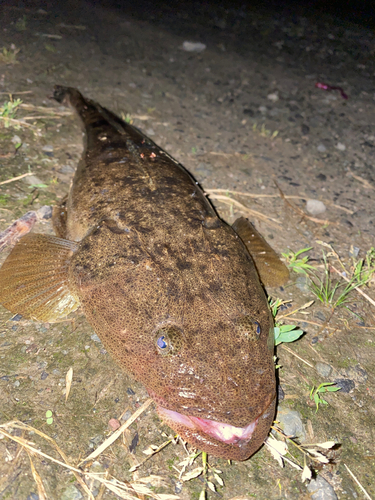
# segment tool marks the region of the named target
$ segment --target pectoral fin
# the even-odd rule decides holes
[[[289,272],[287,268],[275,252],[255,228],[246,218],[242,217],[235,221],[232,227],[240,237],[247,248],[253,260],[261,281],[266,286],[281,286],[287,282],[289,278]]]
[[[20,314],[26,318],[35,319],[41,321],[50,321],[66,317],[71,312],[77,309],[79,305],[79,299],[70,291],[68,272],[70,260],[77,247],[77,243],[52,236],[39,234],[28,234],[17,243],[3,265],[0,270],[0,303],[14,314]]]

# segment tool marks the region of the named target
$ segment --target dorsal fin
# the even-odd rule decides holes
[[[79,305],[79,299],[70,291],[68,271],[71,258],[78,246],[77,243],[48,235],[36,234],[28,234],[17,243],[5,261],[0,270],[0,303],[14,314],[20,314],[26,318],[35,319],[41,321],[50,321],[66,317],[69,313],[77,309]]]
[[[232,226],[232,227],[240,237],[247,248],[253,260],[261,281],[264,286],[272,286],[270,287],[280,286],[286,283],[289,278],[289,272],[286,266],[280,259],[276,253],[250,222],[246,218],[242,217],[236,220]]]

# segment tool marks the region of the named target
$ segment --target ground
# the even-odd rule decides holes
[[[29,173],[33,174],[0,186],[0,230],[26,212],[59,202],[66,193],[82,149],[82,133],[77,119],[69,110],[48,99],[54,84],[73,86],[136,125],[190,170],[206,191],[224,188],[224,192],[211,192],[211,199],[221,217],[231,224],[240,214],[249,217],[279,254],[311,247],[310,262],[322,274],[322,250],[333,253],[319,241],[332,246],[350,275],[353,255],[362,259],[374,244],[375,206],[374,135],[373,124],[375,97],[373,84],[375,40],[371,30],[315,12],[245,6],[233,8],[191,2],[180,6],[178,11],[168,5],[142,3],[137,7],[124,3],[121,10],[110,4],[34,1],[0,6],[0,88],[4,113],[0,121],[0,181]],[[302,443],[336,441],[328,466],[314,466],[315,473],[329,481],[339,499],[366,498],[347,467],[370,496],[374,494],[374,337],[375,327],[374,304],[354,290],[346,307],[326,307],[311,291],[302,274],[292,273],[290,282],[282,289],[268,289],[269,295],[292,301],[280,314],[285,314],[315,299],[314,305],[282,321],[299,325],[306,333],[298,342],[277,347],[280,399],[277,420],[294,409],[303,425],[298,437]],[[70,464],[76,465],[110,434],[109,419],[126,420],[148,397],[143,387],[118,370],[79,310],[71,323],[39,324],[16,318],[1,308],[0,351],[0,425],[17,419],[49,435],[66,454]],[[154,491],[177,495],[182,499],[198,498],[205,485],[203,477],[182,483],[177,469],[187,453],[181,444],[172,444],[145,462],[134,476],[128,469],[145,458],[144,449],[162,444],[170,434],[151,405],[119,440],[99,456],[93,467],[126,482],[153,474],[165,479],[162,488],[149,479]],[[222,471],[223,487],[216,482],[217,494],[207,489],[207,498],[240,499],[292,499],[311,498],[299,471],[287,464],[283,470],[264,446],[252,459],[238,464],[209,457],[210,466]],[[31,459],[37,472],[33,475],[28,454],[21,445],[4,436],[0,441],[0,499],[34,500],[43,498],[34,477],[42,479],[48,499],[80,499],[84,493],[71,472],[47,458],[32,453]],[[341,391],[323,395],[328,403],[316,409],[309,397],[312,386],[338,381]],[[21,437],[57,459],[53,446],[31,431],[7,428],[14,437]],[[11,121],[6,121],[4,106],[12,99],[21,99],[28,107],[19,106]],[[327,210],[318,216],[308,212],[306,203],[310,198],[323,202]],[[95,483],[92,487],[95,498],[112,499],[118,496]],[[181,49],[184,40],[206,44],[202,52],[188,52]],[[67,403],[65,399],[65,375],[73,366],[73,381]],[[341,87],[349,98],[345,99],[338,89],[329,91],[314,87],[317,82]],[[43,220],[35,230],[52,234],[51,220]],[[360,287],[374,301],[374,283]],[[289,446],[293,454],[303,467],[303,455]],[[329,261],[339,271],[343,270],[335,255]],[[46,422],[46,411],[51,410],[53,423]],[[187,471],[201,464],[200,457]],[[332,279],[340,279],[332,269]]]

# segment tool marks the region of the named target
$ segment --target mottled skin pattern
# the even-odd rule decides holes
[[[167,420],[168,424],[191,444],[214,455],[230,459],[244,460],[257,451],[268,434],[275,412],[275,370],[273,360],[273,325],[266,298],[252,260],[245,246],[233,229],[219,219],[200,188],[184,168],[137,130],[98,105],[86,99],[75,89],[56,87],[54,96],[59,102],[68,101],[78,112],[86,129],[87,147],[74,178],[69,196],[54,212],[54,224],[58,236],[79,243],[70,263],[68,283],[73,296],[78,298],[86,316],[105,346],[119,365],[144,384],[158,405],[182,414],[243,427],[258,419],[254,433],[249,442],[224,443],[201,432]]]

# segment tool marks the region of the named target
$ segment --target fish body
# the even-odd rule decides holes
[[[11,311],[38,320],[59,318],[81,306],[87,318],[106,348],[121,367],[145,385],[162,419],[192,445],[211,454],[229,459],[244,460],[257,451],[266,437],[274,417],[276,396],[273,322],[254,262],[247,248],[249,225],[245,219],[239,219],[238,234],[218,217],[200,187],[183,167],[137,129],[94,102],[85,98],[75,89],[56,86],[54,96],[59,102],[69,102],[78,112],[86,130],[86,149],[76,171],[68,197],[54,211],[53,221],[57,237],[29,233],[19,241],[0,270],[0,302]]]

